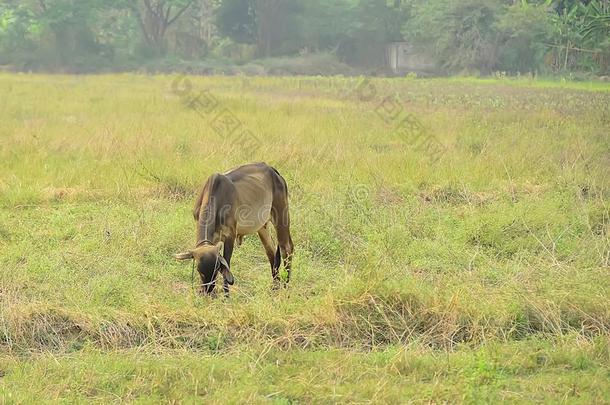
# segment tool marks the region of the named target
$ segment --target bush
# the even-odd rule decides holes
[[[493,71],[497,67],[498,51],[498,34],[496,26],[501,10],[501,5],[498,1],[474,0],[452,1],[448,3],[426,2],[415,3],[412,10],[412,16],[403,29],[403,33],[407,40],[419,45],[431,56],[435,59],[441,71],[448,72],[480,70],[486,73]]]
[[[552,28],[547,10],[539,6],[529,6],[513,5],[501,16],[497,24],[497,28],[502,36],[502,43],[499,54],[499,67],[509,72],[526,72],[536,70],[543,67],[545,54],[548,48],[545,44],[551,42]]]

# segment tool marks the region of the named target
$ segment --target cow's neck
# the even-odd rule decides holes
[[[206,241],[213,243],[215,242],[215,234],[217,234],[216,229],[218,225],[216,207],[214,203],[214,199],[212,197],[205,205],[201,207],[198,223],[197,232],[197,242],[200,243]]]

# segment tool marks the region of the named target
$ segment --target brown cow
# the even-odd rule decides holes
[[[230,263],[236,240],[240,242],[244,235],[258,233],[270,263],[275,288],[279,285],[279,268],[282,257],[287,271],[286,283],[290,280],[291,260],[294,248],[290,233],[287,184],[277,170],[264,163],[254,163],[241,166],[222,174],[217,173],[210,176],[204,185],[196,201],[193,214],[197,224],[197,242],[194,249],[184,253],[173,255],[180,260],[195,259],[202,282],[201,293],[212,294],[215,287],[217,274],[222,273],[224,281],[224,292],[228,295],[230,285],[234,284],[234,278],[231,272]],[[275,226],[278,244],[276,251],[269,230],[270,221]],[[223,249],[222,257],[219,253]]]

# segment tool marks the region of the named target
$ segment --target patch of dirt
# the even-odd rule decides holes
[[[66,187],[48,187],[42,190],[43,199],[47,201],[58,201],[76,195],[78,192],[76,188]]]
[[[400,205],[404,203],[405,199],[398,190],[389,187],[383,186],[378,189],[376,194],[375,199],[378,204],[386,206],[391,205]]]
[[[480,206],[494,199],[495,195],[490,192],[474,192],[464,188],[459,188],[451,186],[445,186],[443,187],[439,187],[428,190],[422,191],[418,194],[425,202],[434,203],[445,203],[451,205],[462,205],[466,204]]]

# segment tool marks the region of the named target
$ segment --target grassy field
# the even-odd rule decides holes
[[[610,86],[590,83],[547,83],[524,80],[303,78],[176,77],[125,75],[83,77],[0,74],[0,403],[79,402],[271,403],[394,402],[523,402],[610,403]],[[231,262],[236,280],[230,300],[205,298],[194,295],[190,264],[176,262],[171,255],[194,245],[195,226],[190,213],[197,189],[210,174],[252,161],[265,161],[280,170],[289,185],[295,258],[292,282],[286,290],[273,291],[269,266],[258,237],[247,237]]]

